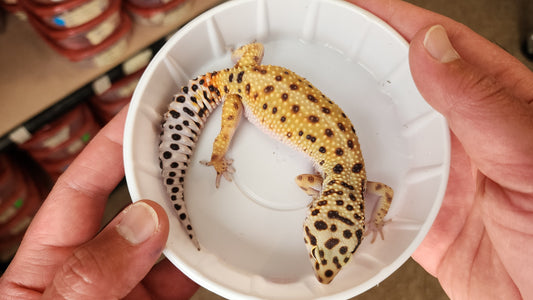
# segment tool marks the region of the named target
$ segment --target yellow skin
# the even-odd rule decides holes
[[[378,194],[380,200],[373,214],[372,231],[383,236],[381,229],[393,195],[392,189],[384,184],[367,182],[363,158],[355,130],[351,122],[339,107],[306,80],[287,69],[278,66],[260,65],[263,54],[263,45],[254,43],[242,47],[233,53],[233,58],[238,61],[234,68],[207,74],[194,80],[189,86],[200,85],[194,94],[194,100],[208,102],[207,108],[216,106],[225,95],[222,114],[221,130],[214,143],[211,160],[203,164],[214,167],[217,173],[216,186],[220,184],[221,176],[231,181],[231,173],[235,172],[231,165],[232,161],[225,156],[243,111],[249,120],[269,134],[305,153],[312,159],[320,175],[299,175],[295,181],[301,188],[314,198],[303,226],[305,241],[317,279],[324,284],[329,283],[349,260],[365,235],[364,195],[366,190]],[[165,168],[172,159],[168,149],[169,144],[162,138],[161,153],[163,176],[167,180]],[[165,119],[169,119],[180,110],[176,96]],[[182,212],[180,218],[198,247],[187,216]],[[170,135],[175,125],[163,124],[163,137]],[[204,109],[200,116],[189,115],[192,119],[204,119],[208,109]],[[200,104],[191,105],[193,111],[201,111]],[[169,191],[177,186],[167,183]],[[172,200],[183,201],[183,195]],[[183,96],[190,97],[189,89]],[[178,206],[183,210],[181,201]]]

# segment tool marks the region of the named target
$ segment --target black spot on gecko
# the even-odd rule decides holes
[[[298,135],[301,136],[304,134],[303,131],[299,131]]]
[[[247,94],[251,93],[250,92],[251,86],[249,82],[247,85],[246,83],[245,89]]]
[[[175,184],[174,183],[174,179],[170,178],[167,178],[166,180],[166,184],[169,185]]]
[[[343,233],[344,238],[349,239],[350,239],[353,235],[351,231],[347,229],[348,230],[344,230]]]
[[[330,227],[330,229],[332,232],[336,232],[337,230],[337,226],[334,224],[333,223]]]
[[[262,107],[265,111],[268,107],[267,103],[264,103]]]
[[[173,140],[178,141],[181,139],[181,135],[177,134],[172,134],[172,136],[171,136]]]
[[[280,120],[282,123],[286,121],[286,117],[284,116],[283,115],[280,119]]]
[[[172,164],[171,162],[171,168],[175,168],[174,169],[179,167],[179,164],[177,162],[173,162]]]
[[[174,110],[171,110],[170,113],[171,114],[173,118],[178,119],[180,117],[180,113]]]
[[[333,167],[333,171],[334,173],[339,174],[343,172],[343,166],[340,164],[338,164]]]
[[[346,246],[342,246],[341,248],[340,246],[339,253],[343,255],[347,253],[348,249]]]
[[[291,112],[297,113],[299,111],[300,107],[297,105],[293,105],[291,109],[293,111]]]
[[[274,91],[274,86],[270,85],[268,86],[266,86],[264,90],[265,93],[270,93]]]
[[[204,78],[203,80],[202,78],[199,82],[200,85],[203,85],[205,82]]]
[[[320,212],[320,210],[318,209],[316,209],[312,211],[311,214],[313,216],[315,216],[319,214]]]
[[[172,150],[179,150],[180,148],[178,144],[171,144],[170,147]]]
[[[322,107],[322,112],[326,114],[330,114],[330,112],[331,112],[329,108],[325,107]]]
[[[232,73],[230,74],[228,79],[230,83],[233,82],[234,76],[234,74]]]
[[[181,220],[185,220],[187,216],[185,215],[187,214],[183,213],[179,215],[179,217]]]
[[[360,243],[363,235],[363,231],[360,229],[358,229],[355,233],[359,243]]]
[[[344,153],[343,149],[339,148],[338,147],[335,151],[335,154],[338,156],[342,156]]]
[[[338,128],[342,131],[345,131],[346,130],[345,126],[341,123],[339,123],[337,124]]]
[[[348,140],[347,145],[350,149],[353,149],[354,147],[354,142],[352,140]]]
[[[320,147],[319,150],[319,152],[324,153],[326,152],[326,148],[324,147]]]
[[[333,275],[333,271],[331,270],[326,270],[326,272],[324,273],[326,277],[332,277]]]
[[[340,206],[344,205],[344,201],[342,200],[336,200],[336,205]],[[337,192],[340,193],[338,192],[342,193],[342,191]]]
[[[360,173],[363,167],[364,166],[360,163],[356,163],[352,168],[352,172],[355,173]]]
[[[275,77],[275,80],[278,81],[282,81],[283,77],[282,79],[282,76],[279,75]]]
[[[318,230],[325,230],[329,227],[328,226],[324,221],[319,220],[314,223],[315,228]]]
[[[292,84],[289,86],[291,90],[298,90],[299,88],[297,84]]]
[[[167,151],[163,153],[163,157],[166,159],[170,159],[172,157],[172,153],[168,151]]]
[[[316,116],[312,115],[308,117],[309,122],[314,123],[315,123],[319,122],[319,118]]]
[[[347,205],[346,208],[348,211],[351,211],[355,208],[351,205]]]
[[[176,101],[180,103],[184,103],[186,99],[185,96],[181,95],[177,97],[176,100]]]
[[[242,83],[244,73],[246,72],[242,71],[239,73],[238,72],[237,79],[237,83]]]
[[[194,112],[187,107],[185,107],[184,106],[183,111],[189,115],[190,116],[194,116],[195,114]]]
[[[305,229],[305,231],[309,239],[311,245],[316,246],[317,244],[317,240],[315,236],[311,234],[309,227],[306,226]]]
[[[272,114],[276,114],[278,110],[277,107],[273,107],[272,112]]]
[[[333,132],[332,130],[328,128],[329,129],[325,129],[325,134],[328,138],[329,137],[333,136]]]
[[[283,101],[286,101],[288,98],[288,94],[287,93],[283,93],[281,97]]]
[[[193,84],[191,87],[191,88],[195,93],[197,91],[198,87],[196,84]]]
[[[307,97],[308,100],[314,103],[316,103],[318,101],[312,94],[308,94]]]
[[[171,193],[178,193],[179,191],[179,187],[173,187],[171,191],[173,192]]]
[[[316,137],[309,135],[307,135],[306,138],[307,139],[311,141],[312,143],[316,142]]]
[[[338,211],[334,211],[332,210],[327,213],[329,214],[327,214],[330,219],[335,219],[340,221],[346,224],[347,225],[352,226],[354,225],[353,221],[352,221],[349,219],[339,215]]]
[[[324,245],[326,248],[331,249],[335,247],[340,241],[339,239],[335,238],[330,238],[330,239],[326,241]]]
[[[323,206],[327,204],[327,200],[321,200],[317,202],[318,207],[319,206]]]

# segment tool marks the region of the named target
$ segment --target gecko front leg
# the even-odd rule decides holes
[[[387,214],[391,204],[394,192],[390,187],[382,183],[369,181],[368,180],[366,188],[366,194],[372,194],[378,196],[378,200],[376,204],[369,220],[366,225],[365,236],[372,234],[371,244],[374,242],[378,234],[379,234],[382,240],[384,239],[383,231],[382,230],[384,225],[391,220],[385,220],[386,213]]]
[[[216,187],[220,187],[220,181],[222,176],[229,181],[233,180],[231,175],[236,171],[232,166],[233,160],[225,157],[232,139],[243,113],[243,106],[240,95],[231,94],[226,97],[222,107],[222,113],[221,128],[220,132],[214,141],[212,153],[210,161],[201,161],[201,163],[207,166],[213,166],[217,172],[216,181]]]

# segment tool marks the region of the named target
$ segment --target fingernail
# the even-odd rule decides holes
[[[440,25],[435,25],[427,31],[424,41],[424,46],[431,55],[435,59],[442,63],[447,63],[455,60],[461,58],[457,52],[453,47],[449,39],[444,27]]]
[[[152,236],[159,226],[159,222],[157,214],[151,206],[143,202],[137,202],[126,209],[123,213],[124,214],[123,218],[116,227],[117,232],[126,240],[135,245],[142,243]]]

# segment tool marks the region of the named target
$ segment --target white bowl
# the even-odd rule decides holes
[[[413,83],[408,64],[408,45],[403,38],[384,22],[364,10],[343,1],[325,0],[242,0],[227,2],[203,14],[178,31],[157,54],[147,68],[134,93],[126,124],[124,143],[124,154],[127,182],[133,200],[152,199],[165,207],[170,219],[170,234],[164,254],[185,274],[209,290],[231,299],[273,299],[350,298],[365,291],[382,281],[405,262],[424,238],[438,212],[446,187],[449,168],[450,145],[448,128],[444,118],[427,105]],[[212,142],[219,129],[220,108],[210,117],[198,143],[185,183],[187,208],[203,250],[198,252],[182,229],[166,193],[159,170],[158,148],[161,119],[174,93],[190,79],[207,72],[232,67],[231,49],[253,41],[262,42],[265,46],[264,63],[287,67],[309,80],[344,109],[356,128],[364,155],[369,180],[385,182],[396,191],[388,217],[393,220],[385,227],[385,241],[377,240],[373,245],[366,238],[351,261],[328,286],[318,283],[313,274],[303,240],[302,225],[310,199],[292,181],[298,174],[312,172],[312,165],[304,156],[265,135],[247,121],[241,123],[227,157],[235,159],[235,182],[222,181],[220,189],[215,189],[215,175],[213,170],[199,164],[200,160],[209,159]]]

